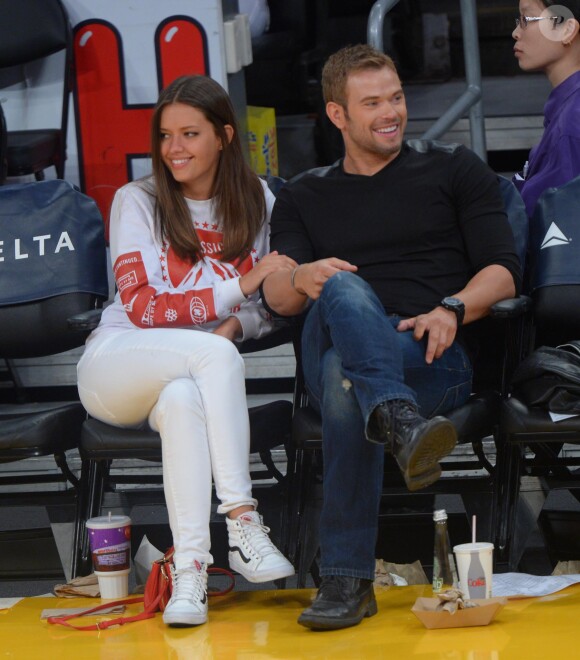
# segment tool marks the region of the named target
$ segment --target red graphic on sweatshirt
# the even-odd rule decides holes
[[[243,275],[250,271],[254,266],[254,261],[251,255],[247,255],[241,262],[236,264],[236,268],[240,275]],[[260,260],[256,257],[256,263]]]
[[[169,282],[175,287],[182,285],[195,286],[201,275],[201,270],[209,266],[220,279],[225,280],[233,278],[246,273],[253,267],[253,261],[250,255],[238,263],[238,259],[228,263],[220,260],[223,250],[223,232],[208,230],[197,227],[196,232],[203,250],[204,260],[194,264],[192,261],[178,257],[171,246],[165,243],[162,249],[160,260],[164,281]],[[194,281],[188,281],[194,276]]]
[[[158,293],[154,287],[150,285],[145,266],[140,251],[120,255],[114,265],[114,272],[122,303],[131,322],[138,327],[188,327],[203,324],[217,319],[214,301],[213,291],[211,287],[183,292],[164,292]],[[178,262],[176,255],[168,256],[167,261],[174,260]],[[194,270],[190,268],[192,275]],[[199,281],[198,277],[193,281]]]
[[[193,323],[197,325],[201,325],[207,322],[207,310],[206,306],[201,298],[196,297],[191,300],[190,306],[190,312],[191,318]]]
[[[164,244],[163,253],[165,259],[162,263],[163,280],[169,283],[173,286],[176,287],[193,276],[194,263],[188,259],[182,259],[176,254],[171,246]],[[193,287],[199,279],[199,275],[196,281],[189,284]]]

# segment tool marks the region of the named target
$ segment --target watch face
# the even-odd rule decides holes
[[[454,312],[457,316],[458,324],[461,325],[464,317],[465,309],[464,303],[460,299],[453,297],[445,297],[441,302],[442,306],[449,310]]]

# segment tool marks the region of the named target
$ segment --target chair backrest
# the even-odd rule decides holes
[[[71,42],[70,33],[71,29],[67,14],[60,0],[0,0],[0,15],[2,19],[0,23],[0,67],[8,67],[26,63],[50,55],[67,48]]]
[[[62,176],[66,154],[66,144],[69,110],[69,99],[72,86],[73,49],[73,36],[71,23],[67,12],[61,0],[0,0],[0,69],[23,65],[64,51],[62,81],[62,99],[60,113],[60,136],[57,171]],[[13,131],[22,128],[10,122],[7,129]]]
[[[500,175],[497,175],[499,185],[508,219],[514,235],[516,250],[523,270],[526,264],[526,259],[529,241],[529,221],[524,202],[521,195],[512,181]]]
[[[0,270],[2,281],[0,289],[0,358],[20,358],[54,354],[81,345],[85,338],[84,332],[71,332],[66,325],[68,317],[95,307],[97,300],[105,300],[108,296],[106,249],[103,221],[94,200],[81,193],[70,184],[60,180],[0,186]]]
[[[565,335],[569,332],[580,333],[580,248],[580,176],[558,188],[552,188],[545,191],[540,198],[531,219],[530,240],[530,271],[531,291],[534,302],[534,315],[537,325],[562,331],[563,341],[572,337]]]
[[[266,175],[264,178],[271,192],[276,196],[281,188],[285,185],[286,181],[285,179],[279,176],[273,175]]]
[[[7,130],[5,118],[1,102],[0,103],[0,186],[4,183],[7,173],[7,163],[6,159],[7,143]]]
[[[466,326],[462,331],[472,349],[472,358],[474,370],[473,388],[475,393],[490,390],[503,391],[508,375],[514,367],[513,361],[518,359],[511,352],[520,350],[519,345],[513,345],[515,331],[512,323],[503,323],[489,317]],[[523,271],[525,267],[529,240],[529,221],[523,199],[514,184],[505,177],[497,175],[498,182],[508,220],[513,232],[516,251]]]

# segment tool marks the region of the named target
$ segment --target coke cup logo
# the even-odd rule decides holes
[[[484,576],[474,579],[468,579],[468,586],[471,587],[485,587],[486,585],[486,580]]]

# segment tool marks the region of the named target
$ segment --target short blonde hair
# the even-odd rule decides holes
[[[352,73],[370,69],[379,70],[386,67],[398,74],[395,64],[392,58],[384,53],[366,44],[357,45],[344,47],[329,57],[322,70],[322,90],[325,103],[334,102],[346,108],[346,86],[348,78]]]

